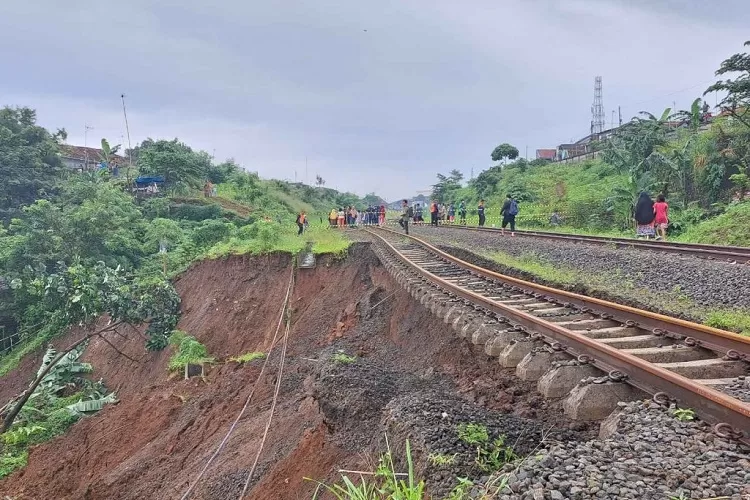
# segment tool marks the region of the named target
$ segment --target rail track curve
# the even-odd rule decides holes
[[[621,382],[651,395],[660,403],[675,402],[695,410],[700,417],[713,425],[715,432],[750,443],[750,403],[734,398],[714,388],[747,373],[750,366],[750,338],[683,320],[533,283],[497,273],[461,260],[416,237],[383,228],[366,230],[386,254],[386,266],[399,275],[401,283],[416,296],[421,294],[423,302],[465,334],[472,333],[472,343],[483,345],[487,354],[500,356],[500,363],[507,367],[526,367],[525,375],[539,382],[540,393],[545,379],[551,397],[564,395],[551,388],[549,375],[555,370],[574,365],[574,374],[598,372],[599,377],[589,377],[594,383]],[[463,313],[469,308],[493,319],[490,324],[472,319],[474,315]],[[577,387],[578,380],[566,381],[565,394]]]

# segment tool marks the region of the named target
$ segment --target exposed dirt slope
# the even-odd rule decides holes
[[[367,467],[385,428],[415,441],[419,469],[449,486],[452,474],[430,471],[426,463],[426,449],[456,440],[447,434],[448,423],[494,415],[491,425],[515,428],[521,452],[537,441],[540,425],[519,417],[537,417],[555,422],[562,430],[556,438],[565,439],[571,435],[556,409],[464,341],[409,297],[388,276],[366,244],[354,245],[345,261],[320,258],[316,270],[299,270],[293,297],[293,325],[278,406],[252,485],[250,498],[309,498],[316,486],[303,477],[336,479],[338,468]],[[143,339],[134,331],[124,331],[111,342],[138,362],[126,360],[102,341],[92,342],[84,357],[109,387],[116,389],[122,402],[76,424],[67,434],[32,450],[27,468],[0,482],[0,492],[16,499],[59,498],[113,499],[180,498],[226,433],[261,371],[260,359],[242,366],[223,362],[208,368],[205,381],[198,377],[186,381],[168,375],[166,367],[170,352],[145,353]],[[257,258],[238,257],[201,263],[188,270],[177,282],[184,312],[179,327],[197,337],[218,360],[252,351],[268,351],[291,269],[288,255]],[[274,354],[245,416],[239,423],[226,447],[196,489],[193,498],[217,499],[237,498],[256,454],[270,408],[278,358]],[[429,414],[438,419],[443,411],[450,415],[440,436],[408,434]],[[37,366],[31,360],[4,381],[3,390],[11,394],[24,388]],[[356,362],[345,366],[329,360],[338,349],[359,357]],[[519,415],[503,417],[496,410]]]

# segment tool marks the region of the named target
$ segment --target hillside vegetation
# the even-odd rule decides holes
[[[745,199],[750,189],[750,56],[743,53],[734,55],[722,63],[716,74],[737,76],[709,87],[706,92],[721,91],[727,94],[720,104],[722,114],[716,118],[707,116],[701,98],[696,98],[689,110],[666,110],[658,116],[643,111],[603,141],[592,140],[591,148],[599,154],[596,159],[574,164],[552,163],[547,160],[528,161],[519,157],[518,149],[509,144],[501,144],[494,149],[490,157],[499,164],[484,171],[464,185],[462,174],[455,169],[446,175],[439,174],[431,196],[441,203],[456,204],[464,200],[470,209],[469,224],[476,220],[476,203],[483,198],[486,202],[487,224],[500,224],[500,208],[508,193],[519,201],[520,210],[517,220],[520,227],[549,226],[550,215],[556,210],[563,218],[562,231],[633,235],[633,208],[640,193],[664,194],[670,206],[670,236],[683,240],[719,244],[750,245],[750,230],[747,224],[748,203]]]

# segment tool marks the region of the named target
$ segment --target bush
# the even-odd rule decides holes
[[[207,248],[229,237],[233,228],[233,224],[229,224],[219,220],[207,220],[193,230],[191,236],[192,240],[198,248]]]
[[[175,204],[171,206],[172,218],[189,220],[194,221],[201,221],[209,219],[218,219],[222,217],[223,210],[220,205],[216,204],[201,205],[183,204]]]

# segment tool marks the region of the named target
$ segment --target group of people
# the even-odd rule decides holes
[[[655,203],[647,192],[641,192],[634,208],[634,215],[636,226],[636,237],[643,237],[648,239],[653,238],[666,240],[666,232],[669,222],[668,214],[669,207],[663,194],[658,195]]]
[[[446,205],[433,200],[429,206],[430,216],[430,224],[436,227],[441,223],[454,224],[457,212],[460,225],[466,225],[467,210],[465,201],[461,200],[458,205],[457,210],[453,203]],[[501,234],[505,235],[505,229],[509,224],[511,232],[511,236],[515,236],[515,218],[519,211],[518,201],[509,193],[501,209],[502,220]],[[414,207],[410,206],[408,200],[404,199],[402,203],[402,213],[398,223],[408,235],[408,226],[410,221],[418,225],[424,225],[423,209],[418,203]],[[477,210],[479,228],[486,224],[485,201],[480,199]]]
[[[379,206],[371,205],[365,209],[360,211],[355,206],[341,207],[338,209],[332,209],[328,215],[329,227],[336,228],[353,227],[357,225],[381,225],[385,224],[386,208],[383,204]]]

